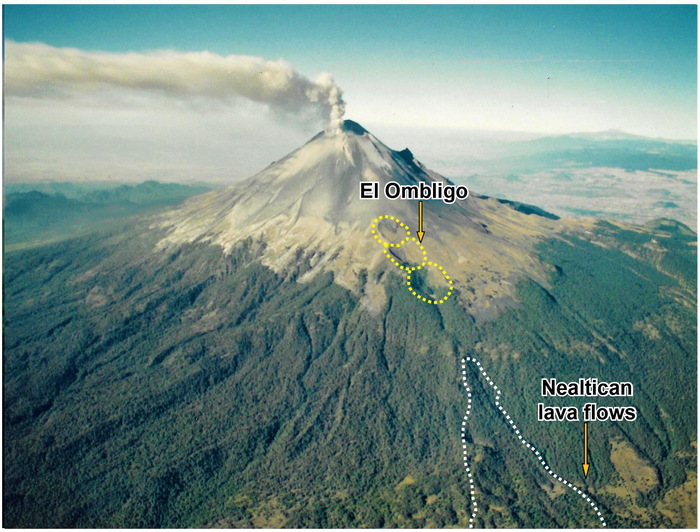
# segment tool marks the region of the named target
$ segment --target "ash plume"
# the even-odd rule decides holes
[[[311,80],[298,72],[286,60],[268,61],[255,56],[233,55],[223,56],[208,52],[181,52],[164,50],[142,53],[117,53],[89,52],[71,48],[58,48],[40,43],[20,43],[5,41],[5,91],[8,96],[35,98],[64,98],[96,93],[105,89],[120,89],[161,95],[185,102],[213,101],[229,105],[240,98],[267,105],[271,108],[295,115],[316,116],[329,122],[328,130],[339,130],[345,106],[340,89],[330,74],[324,73]]]

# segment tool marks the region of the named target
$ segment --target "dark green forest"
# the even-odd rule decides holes
[[[572,234],[541,242],[537,252],[551,273],[547,286],[523,278],[517,286],[517,303],[493,320],[477,321],[452,299],[440,306],[417,305],[394,273],[367,273],[386,276],[387,305],[376,315],[360,305],[361,296],[336,285],[330,272],[303,283],[297,281],[309,268],[309,256],[300,254],[295,268],[279,274],[258,263],[263,244],[249,239],[228,255],[202,242],[155,252],[160,235],[134,227],[4,255],[3,514],[5,527],[466,527],[469,515],[469,486],[461,461],[460,425],[467,402],[461,382],[461,357],[476,356],[503,392],[503,404],[555,471],[594,494],[610,527],[679,527],[680,523],[656,509],[660,500],[687,481],[696,467],[696,234],[676,222],[661,220],[635,231],[600,222],[590,234]],[[476,527],[598,527],[596,516],[570,491],[554,497],[552,480],[517,441],[476,373],[469,374],[475,406],[466,432],[479,505]],[[581,423],[537,423],[536,408],[542,376],[567,381],[584,377],[633,382],[634,398],[597,400],[603,405],[630,404],[640,412],[637,422],[594,422],[590,434],[591,471],[585,480],[581,472]],[[605,488],[621,482],[610,456],[611,441],[621,438],[654,468],[659,483],[633,501],[646,515],[624,511],[627,503]],[[553,399],[548,403],[581,405],[587,400]]]

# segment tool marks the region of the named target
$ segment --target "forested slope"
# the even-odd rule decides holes
[[[611,526],[688,526],[681,509],[694,513],[694,500],[683,501],[683,487],[693,482],[696,452],[696,328],[695,235],[670,222],[640,230],[600,223],[590,232],[544,241],[537,251],[551,272],[547,286],[525,279],[517,285],[517,303],[494,320],[479,323],[454,302],[438,306],[418,305],[392,273],[382,274],[389,300],[380,313],[367,312],[356,295],[334,284],[331,272],[297,283],[309,267],[308,257],[300,255],[294,268],[278,274],[258,263],[263,244],[249,239],[225,256],[219,247],[188,243],[175,252],[153,252],[160,235],[130,231],[85,238],[6,255],[4,334],[4,525],[11,527],[171,527],[198,526],[381,527],[466,526],[468,519],[468,483],[461,462],[460,424],[466,405],[459,360],[466,355],[477,356],[503,391],[505,405],[556,471],[593,492]],[[478,527],[592,527],[597,521],[577,496],[562,493],[515,440],[475,374],[468,376],[474,390],[474,412],[467,430],[480,509]],[[591,431],[592,472],[584,483],[581,472],[581,425],[536,422],[540,377],[571,380],[586,376],[634,382],[639,419],[633,423],[595,423]],[[620,448],[633,457],[652,486],[641,488],[615,465]]]

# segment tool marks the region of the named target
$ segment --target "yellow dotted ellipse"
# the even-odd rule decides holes
[[[393,216],[382,215],[375,219],[372,224],[373,230],[381,220],[391,220],[399,226],[407,230],[407,236],[398,244],[388,242],[384,242],[376,235],[374,229],[372,232],[379,243],[383,245],[383,253],[389,258],[391,263],[396,265],[401,270],[408,272],[406,285],[408,290],[418,299],[429,304],[442,304],[451,296],[452,292],[448,291],[447,295],[440,299],[425,297],[415,291],[410,282],[411,277],[409,273],[424,267],[428,266],[437,268],[445,277],[449,284],[449,289],[452,290],[452,281],[446,271],[436,263],[427,261],[427,252],[422,244],[415,239],[417,238],[411,236],[409,227]],[[388,247],[399,248],[407,242],[414,242],[422,252],[423,258],[421,265],[415,267],[400,263],[400,260],[389,255]]]

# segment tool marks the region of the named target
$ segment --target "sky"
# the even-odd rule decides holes
[[[358,121],[388,143],[401,141],[401,131],[420,142],[420,132],[463,135],[470,131],[551,134],[617,129],[653,137],[695,139],[697,127],[697,6],[4,6],[5,126],[6,177],[17,180],[37,179],[146,178],[169,180],[224,180],[245,177],[297,147],[322,128],[342,91],[346,117]],[[268,81],[251,77],[253,69]]]

